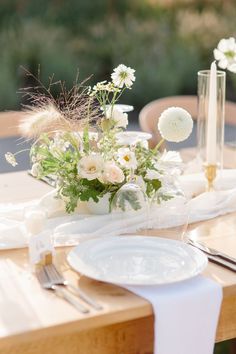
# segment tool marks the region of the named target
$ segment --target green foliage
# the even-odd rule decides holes
[[[116,201],[115,205],[123,211],[125,211],[129,210],[128,204],[129,205],[131,210],[139,210],[141,207],[140,202],[138,199],[137,195],[131,191],[127,190],[126,193],[122,193],[120,196],[119,201],[120,202]],[[116,204],[118,203],[118,205]]]
[[[227,7],[223,2],[201,1],[192,1],[188,3],[179,1],[174,1],[166,7],[164,1],[160,3],[141,0],[122,0],[115,2],[107,0],[95,0],[91,1],[77,0],[69,0],[65,2],[43,0],[39,1],[21,0],[2,0],[0,10],[0,43],[2,50],[0,60],[0,109],[10,109],[17,108],[22,100],[16,93],[20,87],[32,85],[20,69],[20,64],[36,74],[39,63],[44,83],[53,72],[57,78],[64,79],[70,87],[78,67],[82,78],[86,78],[91,71],[98,81],[109,77],[112,68],[121,62],[135,68],[137,73],[136,85],[130,95],[125,94],[123,100],[140,108],[152,99],[169,95],[196,93],[196,72],[200,69],[208,68],[213,58],[212,51],[218,42],[220,38],[234,35],[236,10],[233,0],[227,2]],[[228,97],[233,98],[235,78],[229,74],[230,84],[226,86],[231,90]],[[95,81],[92,77],[91,84]]]

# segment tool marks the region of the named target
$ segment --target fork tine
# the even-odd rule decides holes
[[[61,298],[61,297],[68,302],[78,310],[79,312],[84,313],[89,313],[89,309],[88,309],[81,304],[70,295],[66,291],[66,290],[61,288],[54,283],[52,282],[50,278],[46,272],[45,267],[36,270],[36,275],[39,282],[43,288],[53,290],[56,295]]]
[[[103,307],[83,291],[79,288],[75,287],[74,285],[69,283],[57,269],[54,264],[50,264],[43,267],[45,268],[49,278],[52,283],[54,284],[67,286],[68,290],[70,290],[80,298],[88,304],[97,310],[101,310]]]
[[[43,288],[47,288],[49,289],[51,285],[46,273],[45,272],[44,268],[41,268],[36,271],[36,275],[39,282]]]
[[[57,272],[55,266],[51,264],[52,265],[49,265],[45,266],[45,269],[48,276],[52,283],[57,284],[65,285],[65,281],[63,277]]]

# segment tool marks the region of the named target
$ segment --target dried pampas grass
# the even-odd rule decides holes
[[[65,130],[69,131],[80,130],[85,126],[93,122],[97,122],[101,116],[101,112],[93,97],[89,96],[89,87],[83,85],[88,79],[81,83],[78,83],[78,74],[74,86],[69,90],[67,90],[64,82],[60,81],[53,81],[53,77],[49,79],[49,86],[45,87],[38,77],[36,77],[24,68],[27,75],[32,77],[38,84],[38,86],[25,88],[20,90],[23,95],[31,104],[24,106],[24,116],[19,126],[19,130],[24,137],[37,139],[42,133],[54,133],[59,130]],[[53,86],[58,86],[60,93],[55,99],[52,95],[51,90]]]
[[[25,111],[25,115],[21,121],[19,126],[19,130],[24,137],[31,138],[35,138],[39,137],[41,133],[48,132],[46,133],[53,131],[61,129],[67,129],[68,124],[63,116],[53,104],[49,103],[49,104],[42,107],[33,107],[30,109]]]

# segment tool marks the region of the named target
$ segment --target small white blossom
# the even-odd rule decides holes
[[[31,170],[31,172],[32,176],[37,177],[39,177],[42,171],[42,168],[40,164],[36,162],[36,163],[33,164]]]
[[[187,139],[191,133],[193,128],[193,121],[191,115],[185,110],[179,107],[171,107],[163,111],[159,119],[158,126],[161,136],[166,140],[170,142],[179,142],[183,141]]]
[[[6,161],[14,167],[18,165],[18,164],[15,158],[14,154],[10,153],[12,152],[7,152],[5,155],[5,157]]]
[[[119,127],[126,128],[128,124],[128,117],[127,113],[124,113],[119,109],[115,107],[109,106],[105,113],[107,119],[111,119],[114,120],[116,126]]]
[[[93,180],[100,177],[103,169],[104,163],[102,156],[98,154],[90,154],[92,155],[85,156],[79,161],[78,166],[78,173],[80,177],[85,178],[89,180]]]
[[[49,146],[49,150],[53,153],[53,152],[58,150],[64,152],[65,152],[70,145],[70,143],[69,142],[64,140],[61,135],[60,133],[57,133],[54,138],[51,142]]]
[[[123,172],[121,168],[120,168],[113,162],[106,162],[104,166],[104,169],[102,175],[102,180],[101,178],[102,183],[113,183],[111,184],[117,183],[121,183],[124,181],[125,177]]]
[[[120,92],[120,90],[119,88],[115,86],[113,82],[107,82],[106,80],[104,81],[98,82],[97,84],[93,86],[93,92],[89,91],[91,92],[90,95],[93,95],[100,91],[115,92]]]
[[[118,161],[120,165],[128,169],[131,168],[136,169],[137,167],[137,162],[136,157],[134,152],[133,152],[128,148],[122,148],[118,149],[118,154],[117,152],[118,157]]]
[[[227,39],[222,39],[220,40],[216,49],[214,49],[214,57],[218,62],[218,66],[223,69],[227,69],[232,72],[236,73],[236,43],[235,38],[231,37]]]
[[[153,180],[155,179],[162,180],[163,177],[164,176],[157,171],[152,169],[147,169],[146,173],[145,178],[149,180]]]
[[[136,183],[145,193],[146,191],[146,185],[144,180],[142,176],[140,175],[136,175],[135,178]]]
[[[135,80],[135,76],[134,74],[135,70],[131,68],[124,65],[125,64],[121,64],[116,68],[114,69],[112,74],[111,75],[112,80],[115,86],[120,88],[124,88],[122,87],[125,86],[130,89],[132,85]]]

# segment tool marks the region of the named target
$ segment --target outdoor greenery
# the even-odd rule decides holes
[[[47,82],[49,75],[54,73],[56,78],[65,80],[68,86],[72,85],[78,68],[81,79],[86,78],[92,71],[96,80],[107,78],[113,67],[122,62],[137,69],[137,76],[135,87],[128,95],[124,96],[123,101],[133,104],[138,109],[153,99],[169,95],[182,94],[196,94],[196,72],[200,69],[208,68],[213,58],[212,51],[222,37],[235,36],[235,18],[236,10],[233,0],[164,1],[152,0],[95,0],[91,1],[77,0],[60,1],[56,0],[43,0],[39,1],[25,0],[1,0],[0,15],[0,42],[1,46],[0,67],[0,110],[18,108],[22,97],[17,93],[18,89],[32,84],[26,76],[20,66],[26,67],[30,72],[37,73],[39,64],[43,81]],[[233,75],[228,85],[228,98],[234,99],[236,97],[232,88],[235,79]]]
[[[236,35],[235,22],[236,13],[235,0],[85,0],[1,0],[0,13],[0,44],[1,48],[0,63],[0,110],[19,109],[23,97],[16,93],[20,88],[34,84],[25,74],[21,66],[37,75],[39,64],[43,82],[47,82],[49,76],[54,73],[56,79],[65,80],[68,86],[72,86],[78,69],[82,80],[92,72],[94,76],[90,82],[106,79],[117,64],[123,63],[136,69],[137,78],[133,90],[124,95],[123,102],[133,104],[137,110],[151,100],[163,96],[179,94],[196,94],[196,74],[198,70],[208,68],[213,58],[212,52],[220,39]],[[236,100],[236,76],[228,73],[227,98]],[[216,346],[216,354],[228,354],[227,342]]]

